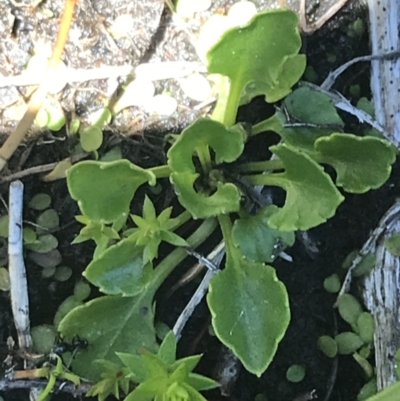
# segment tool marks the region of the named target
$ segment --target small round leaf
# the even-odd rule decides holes
[[[344,294],[339,297],[337,304],[338,304],[338,309],[339,313],[344,320],[350,324],[355,324],[360,315],[362,314],[363,310],[358,300],[353,296],[349,294]]]
[[[373,316],[369,313],[368,312],[364,312],[362,313],[361,313],[357,320],[357,325],[359,332],[360,337],[362,338],[365,343],[372,343],[374,338],[374,329],[375,329]]]
[[[323,286],[324,284],[324,289],[328,292],[332,293],[336,293],[340,290],[341,286],[340,279],[339,281],[339,276],[336,274],[332,274],[331,276],[327,277],[324,281]]]
[[[37,194],[30,200],[28,204],[32,209],[39,210],[44,210],[48,208],[50,206],[51,202],[51,198],[48,194],[42,193],[38,193],[40,194]]]
[[[286,373],[286,377],[288,381],[295,383],[297,383],[303,380],[305,376],[305,370],[303,366],[299,365],[293,365],[288,368],[288,369]]]
[[[334,358],[337,354],[338,350],[338,347],[336,341],[331,337],[326,335],[324,336],[319,337],[318,342],[317,344],[319,349],[327,356],[330,358]]]
[[[356,334],[352,332],[345,332],[338,334],[335,338],[338,348],[338,353],[346,355],[351,354],[357,351],[364,343],[362,339]]]
[[[400,233],[397,233],[385,239],[384,244],[385,248],[393,255],[396,256],[400,256]]]

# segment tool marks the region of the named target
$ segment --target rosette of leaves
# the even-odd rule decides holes
[[[198,391],[212,389],[220,386],[217,382],[209,378],[192,372],[200,360],[201,355],[194,355],[176,361],[176,342],[173,333],[169,332],[164,339],[157,353],[152,353],[142,348],[140,355],[133,353],[116,353],[125,366],[121,368],[119,365],[102,360],[96,362],[103,366],[105,371],[102,375],[102,379],[91,388],[86,396],[98,396],[99,401],[104,401],[108,395],[112,394],[119,399],[121,389],[127,395],[125,399],[129,401],[152,400],[159,400],[172,401],[176,400],[195,401],[202,401],[206,400]],[[129,393],[130,382],[136,384],[136,388]]]
[[[176,342],[173,333],[169,332],[161,344],[157,354],[146,351],[142,351],[141,355],[118,353],[118,356],[127,368],[129,372],[128,377],[134,382],[140,384],[124,399],[127,401],[137,401],[148,399],[171,401],[181,400],[190,401],[207,401],[198,391],[212,389],[220,386],[217,382],[204,376],[192,372],[200,360],[201,355],[195,355],[176,360]]]
[[[212,316],[212,324],[219,339],[232,350],[250,372],[261,375],[272,360],[289,323],[290,315],[288,296],[284,284],[278,280],[274,268],[263,263],[271,260],[271,247],[277,237],[289,246],[292,241],[290,232],[300,229],[305,230],[323,223],[332,216],[344,198],[337,187],[350,192],[360,193],[381,186],[389,175],[396,153],[389,143],[379,138],[361,137],[336,132],[341,122],[331,102],[321,102],[299,101],[305,93],[294,91],[288,104],[292,115],[305,123],[319,112],[323,117],[311,132],[287,126],[284,117],[278,113],[247,131],[240,125],[234,125],[239,104],[258,94],[264,94],[267,101],[272,102],[287,96],[304,71],[305,57],[298,54],[301,44],[296,14],[286,9],[257,14],[248,24],[229,30],[208,53],[209,72],[223,75],[218,103],[211,119],[200,118],[182,132],[168,152],[168,165],[144,169],[126,160],[105,163],[92,161],[78,163],[67,172],[67,181],[71,196],[77,201],[83,215],[101,224],[113,224],[128,216],[131,202],[138,187],[147,183],[153,186],[158,178],[169,178],[182,205],[193,217],[206,219],[202,226],[215,229],[215,216],[222,230],[226,247],[227,259],[225,268],[212,279],[207,300]],[[167,239],[176,244],[181,240],[161,233],[170,229],[168,212],[156,217],[154,207],[147,204],[145,208],[151,224],[145,217],[133,219],[139,225],[131,240],[127,238],[110,247],[88,266],[85,275],[89,278],[95,270],[96,279],[90,279],[109,295],[91,301],[71,312],[60,324],[60,331],[69,337],[78,334],[94,343],[91,349],[79,356],[80,369],[84,375],[92,360],[101,358],[115,361],[115,351],[126,349],[133,352],[144,346],[152,351],[158,349],[155,341],[153,297],[162,282],[185,255],[184,249],[175,249],[149,274],[143,259],[154,259],[160,239]],[[249,248],[239,231],[254,225],[242,213],[235,230],[228,214],[240,212],[241,189],[225,175],[222,166],[236,168],[250,184],[277,185],[286,191],[285,205],[260,214],[261,225],[256,225],[258,232],[269,231],[269,251],[265,253]],[[271,129],[282,137],[282,142],[270,149],[278,159],[232,167],[244,150],[248,137]],[[186,394],[164,374],[164,367],[157,362],[157,372],[163,379],[164,390],[185,398]],[[190,246],[199,245],[211,232],[204,230],[196,232],[186,240]],[[337,170],[335,183],[321,165],[327,163]],[[315,111],[297,109],[303,103],[317,104]],[[154,355],[143,358],[155,360]],[[91,378],[99,373],[91,371]]]
[[[136,215],[131,215],[132,220],[137,226],[137,228],[133,228],[125,232],[129,240],[134,242],[139,246],[143,247],[143,263],[146,264],[153,261],[153,259],[158,257],[158,248],[161,242],[164,241],[176,246],[180,247],[188,246],[188,243],[182,238],[172,231],[180,224],[178,219],[170,219],[172,207],[167,208],[162,211],[159,216],[156,216],[156,212],[153,203],[146,195],[143,207],[143,217]]]

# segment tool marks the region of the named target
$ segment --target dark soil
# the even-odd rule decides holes
[[[332,336],[346,328],[332,307],[335,297],[323,290],[323,280],[331,274],[338,271],[345,257],[352,251],[361,247],[381,217],[399,195],[400,168],[397,164],[393,170],[390,180],[381,188],[361,196],[346,195],[346,200],[339,208],[335,216],[322,226],[309,231],[309,238],[317,244],[318,252],[311,252],[303,241],[296,241],[295,246],[287,251],[293,258],[292,263],[279,259],[274,263],[279,279],[285,283],[289,293],[291,309],[291,323],[272,363],[264,375],[259,379],[239,367],[239,374],[229,396],[223,398],[217,390],[207,395],[209,400],[250,401],[258,394],[266,394],[269,401],[307,401],[306,395],[315,389],[319,400],[329,401],[354,401],[359,390],[366,380],[361,369],[351,357],[326,358],[317,348],[317,338],[325,333]],[[75,202],[69,197],[65,181],[61,180],[51,183],[43,183],[36,175],[24,178],[26,202],[39,192],[51,194],[54,206],[60,217],[60,230],[56,233],[63,262],[73,268],[73,276],[65,283],[41,278],[41,269],[28,259],[26,263],[28,278],[32,326],[45,323],[51,323],[58,306],[72,292],[73,286],[92,257],[93,245],[88,243],[70,245],[81,227],[73,218],[79,211]],[[355,10],[346,9],[315,34],[304,39],[304,49],[320,80],[324,79],[328,72],[346,61],[359,55],[368,53],[367,35],[360,38],[350,38],[344,33],[347,21],[355,19]],[[205,353],[199,369],[207,375],[214,375],[220,361],[223,348],[216,339],[208,334],[209,316],[206,305],[201,303],[188,324],[179,348],[179,354]],[[164,156],[163,132],[147,132],[133,140],[111,134],[100,152],[105,152],[108,143],[120,142],[124,156],[142,166],[158,164]],[[56,141],[50,144],[39,144],[36,140],[17,152],[9,164],[10,172],[59,160],[69,156],[69,141]],[[197,286],[194,282],[176,292],[165,304],[158,305],[158,320],[172,324]],[[15,336],[7,292],[0,292],[0,359],[4,360],[7,354],[6,341],[8,336]],[[343,76],[337,84],[337,88],[346,96],[351,84],[356,83],[361,86],[362,95],[368,96],[368,68],[356,66]],[[256,122],[265,118],[265,103],[257,99],[252,104],[241,110],[238,117],[240,121]],[[286,378],[286,371],[293,363],[305,366],[306,376],[301,383],[291,383]],[[175,202],[173,193],[165,182],[163,196],[152,197],[160,208],[166,207],[165,202]],[[15,390],[1,393],[5,400],[28,400],[27,391]],[[258,157],[260,142],[248,144],[248,149],[254,158]],[[8,195],[8,184],[1,184],[0,189],[4,200]],[[348,132],[354,132],[355,122],[347,116]],[[326,62],[326,54],[333,54],[337,57],[334,63]],[[71,396],[59,393],[56,400],[70,400]],[[212,247],[219,239],[217,233],[207,246]],[[159,295],[160,303],[166,298],[162,290]],[[6,213],[4,206],[0,206],[1,215]],[[257,141],[264,141],[266,136],[260,135]],[[27,213],[25,217],[29,221],[33,217]],[[168,286],[179,278],[174,276]],[[22,159],[27,155],[26,162],[22,166]],[[190,263],[179,270],[184,271]],[[59,133],[58,137],[64,137],[64,133]],[[28,156],[25,149],[30,149]]]

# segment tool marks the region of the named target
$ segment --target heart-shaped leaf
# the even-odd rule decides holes
[[[306,230],[321,224],[334,215],[337,207],[344,199],[333,183],[329,175],[324,172],[322,167],[313,160],[306,154],[284,144],[281,144],[270,148],[279,158],[284,163],[285,172],[265,175],[265,182],[270,184],[279,186],[285,189],[287,193],[284,206],[275,214],[269,220],[269,225],[277,230],[284,231]]]
[[[230,212],[238,211],[240,206],[240,195],[236,186],[230,183],[225,183],[209,176],[209,186],[213,185],[215,192],[210,195],[207,189],[196,191],[194,187],[195,181],[199,177],[192,159],[194,153],[200,154],[209,147],[215,151],[215,160],[217,164],[224,162],[234,162],[243,151],[245,135],[244,129],[238,126],[229,128],[218,122],[208,119],[200,118],[182,132],[168,153],[168,164],[173,172],[170,178],[176,190],[180,203],[196,218],[204,218]]]
[[[300,49],[301,41],[298,29],[298,17],[293,11],[280,9],[257,14],[247,25],[238,27],[228,30],[210,50],[207,55],[208,59],[208,69],[210,73],[216,73],[228,76],[231,82],[230,95],[233,100],[229,106],[236,110],[242,92],[246,85],[254,83],[257,88],[256,93],[261,94],[260,89],[266,95],[267,99],[275,101],[284,96],[290,91],[290,86],[299,79],[305,68],[305,60],[296,56]]]
[[[119,160],[112,162],[83,161],[71,167],[67,172],[67,182],[70,193],[73,199],[77,201],[82,212],[92,220],[104,223],[111,223],[117,220],[123,215],[127,215],[129,210],[130,203],[138,187],[147,181],[151,185],[155,185],[156,181],[155,175],[151,172],[133,164],[127,160]]]
[[[333,166],[337,172],[336,185],[343,187],[344,190],[354,193],[364,193],[371,189],[379,188],[389,178],[391,171],[391,166],[394,162],[396,158],[396,150],[388,141],[374,137],[359,137],[349,134],[334,133],[328,137],[319,138],[315,144],[315,149],[321,156],[323,161]]]

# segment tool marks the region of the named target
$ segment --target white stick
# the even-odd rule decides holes
[[[22,215],[23,191],[23,185],[21,181],[15,181],[10,184],[9,193],[9,238],[8,245],[9,263],[10,291],[13,315],[18,337],[19,345],[20,349],[29,350],[32,344],[32,340],[30,334],[29,305],[26,273],[23,256],[23,238]]]

